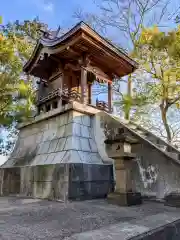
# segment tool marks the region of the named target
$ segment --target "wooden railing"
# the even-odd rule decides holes
[[[99,101],[97,98],[96,101],[96,107],[100,110],[102,110],[108,112],[112,112],[113,109],[111,108],[110,110],[108,103],[104,101]]]
[[[57,88],[59,89],[56,89],[48,93],[47,96],[43,97],[41,97],[37,100],[37,104],[39,105],[43,103],[51,100],[57,97],[61,98],[66,101],[69,102],[74,100],[76,101],[80,101],[81,99],[81,94],[75,90],[71,90],[69,91],[65,89],[63,89]]]
[[[81,95],[78,91],[74,90],[69,90],[71,91],[66,90],[62,90],[61,93],[61,98],[64,100],[71,101],[76,100],[74,101],[79,101],[80,103],[81,99]]]
[[[38,106],[42,104],[55,98],[60,98],[68,103],[68,102],[75,101],[81,102],[81,93],[77,92],[79,91],[74,90],[62,89],[58,88],[48,93],[47,96],[43,97],[39,97],[38,101],[37,99],[37,104]],[[97,98],[95,107],[99,109],[100,110],[108,112],[112,112],[112,107],[110,110],[108,103],[104,101],[99,101]]]

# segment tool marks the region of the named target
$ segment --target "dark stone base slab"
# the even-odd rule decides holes
[[[178,207],[180,207],[180,193],[174,192],[175,193],[171,193],[165,196],[164,198],[165,202],[163,203],[167,206]]]
[[[70,164],[69,169],[69,199],[74,200],[86,200],[100,198],[106,198],[108,194],[109,193],[114,191],[113,169],[113,165],[85,164]]]
[[[131,192],[123,193],[115,192],[108,195],[108,202],[112,204],[115,204],[121,206],[127,206],[138,205],[142,204],[142,198],[141,193],[135,192]]]

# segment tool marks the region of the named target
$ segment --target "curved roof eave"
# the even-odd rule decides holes
[[[89,31],[92,31],[99,37],[104,41],[101,42],[113,52],[117,55],[122,58],[126,61],[133,66],[134,70],[138,68],[138,63],[132,59],[126,54],[122,51],[120,50],[112,44],[110,43],[104,38],[98,34],[98,33],[85,23],[84,22],[80,22],[74,27],[66,33],[60,37],[55,39],[49,39],[41,38],[38,42],[30,58],[26,64],[24,65],[23,70],[26,71],[33,60],[35,56],[39,50],[39,48],[41,48],[40,51],[45,47],[49,48],[54,47],[64,41],[68,38],[70,37],[79,30],[81,29],[87,32],[87,31],[85,28],[85,27],[89,29]]]
[[[82,22],[81,22],[76,25],[76,26],[60,37],[55,39],[49,39],[43,38],[39,39],[39,40],[36,45],[32,54],[26,64],[24,65],[23,70],[24,71],[26,72],[30,64],[32,63],[35,56],[40,48],[43,49],[43,47],[53,47],[59,44],[63,41],[69,37],[74,33],[81,28]]]
[[[29,59],[25,64],[23,67],[23,71],[27,72],[27,70],[29,66],[32,62],[35,56],[38,52],[39,51],[43,48],[43,46],[41,42],[39,41],[38,41],[34,49],[32,54],[31,55]]]

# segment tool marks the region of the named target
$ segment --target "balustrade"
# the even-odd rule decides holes
[[[73,101],[76,101],[81,102],[81,93],[80,93],[76,90],[72,89],[74,90],[62,89],[58,88],[48,93],[47,96],[43,97],[39,97],[37,101],[37,105],[39,106],[46,102],[51,101],[58,98],[63,100],[66,103]],[[108,103],[104,101],[102,101],[96,100],[96,108],[98,108],[100,110],[108,112],[112,112],[112,107],[110,110]]]
[[[97,98],[96,103],[96,107],[100,110],[102,110],[108,112],[112,112],[113,110],[111,107],[109,110],[109,106],[108,103],[104,101],[99,101]]]

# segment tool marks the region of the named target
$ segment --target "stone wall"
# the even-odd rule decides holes
[[[113,191],[114,186],[113,175],[113,169],[112,165],[84,164],[75,163],[73,164],[63,164],[31,166],[25,167],[20,167],[6,168],[0,169],[0,178],[1,196],[8,195],[17,195],[33,197],[34,198],[53,199],[65,201],[69,199],[89,199],[106,197],[109,192]]]
[[[62,164],[57,164],[55,165],[34,166],[30,167],[23,167],[5,168],[0,170],[2,178],[1,179],[1,195],[8,195],[15,194],[37,198],[54,199],[59,199],[65,201],[68,197],[69,170],[68,165]]]
[[[180,162],[179,162],[158,149],[150,143],[142,138],[138,137],[140,144],[136,145],[132,145],[132,152],[138,157],[133,162],[132,172],[131,172],[133,184],[133,189],[138,192],[141,192],[141,194],[147,196],[152,196],[161,199],[167,194],[173,191],[180,191]],[[122,127],[121,122],[106,113],[100,112],[94,117],[97,119],[95,127],[96,131],[95,135],[99,153],[104,160],[105,158],[108,162],[107,153],[105,152],[105,148],[104,139],[105,139],[104,132],[104,123],[108,123],[114,128]],[[156,141],[154,135],[152,140]]]
[[[105,198],[109,192],[115,191],[114,190],[114,184],[113,169],[113,165],[86,164],[71,164],[69,171],[69,199],[81,199],[79,200],[98,198]]]
[[[56,199],[60,200],[65,201],[68,199],[68,194],[69,174],[69,170],[68,165],[64,164],[58,164],[54,165],[43,165],[28,167],[22,167],[21,170],[21,185],[20,194],[24,196],[28,196],[36,198],[51,199]]]
[[[133,152],[137,153],[137,160],[133,164],[133,169],[132,173],[133,179],[133,183],[136,190],[142,193],[142,195],[151,196],[161,199],[167,194],[173,191],[180,191],[180,165],[174,161],[169,157],[165,156],[165,155],[148,144],[149,143],[142,142],[142,144],[136,145],[133,146]]]
[[[7,167],[20,166],[53,164],[62,163],[93,163],[97,164],[104,163],[98,152],[92,127],[92,116],[73,110],[65,112],[62,114],[37,122],[28,125],[20,129],[19,135],[17,140],[16,145],[9,159],[2,167]]]

